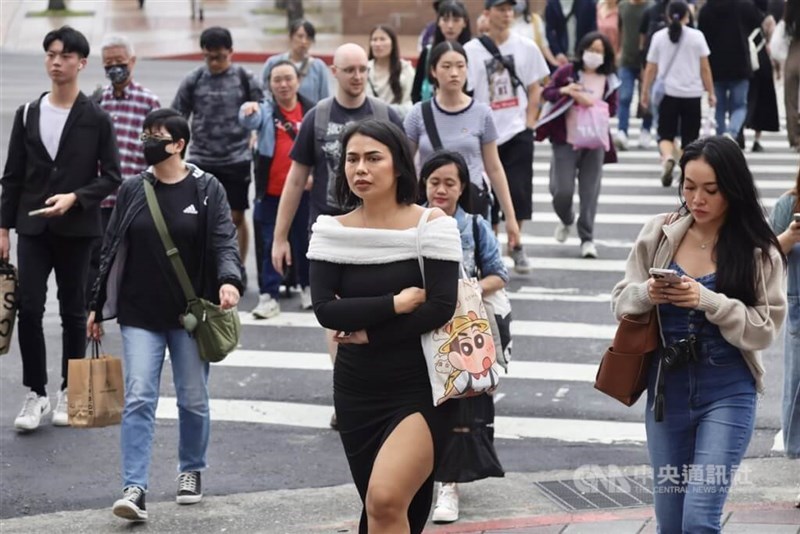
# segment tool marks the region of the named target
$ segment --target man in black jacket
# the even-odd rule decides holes
[[[30,389],[14,427],[21,431],[33,431],[39,426],[41,418],[52,410],[46,390],[47,378],[46,351],[42,322],[46,299],[47,283],[51,270],[55,270],[63,332],[62,341],[62,380],[52,424],[67,426],[67,363],[69,358],[82,358],[85,352],[86,292],[88,267],[93,240],[101,235],[100,202],[121,184],[120,167],[112,122],[107,114],[80,92],[77,79],[87,62],[89,43],[80,32],[66,26],[46,34],[43,44],[47,72],[52,81],[51,91],[17,110],[12,127],[0,198],[0,259],[8,260],[10,248],[9,230],[15,227],[18,235],[17,254],[19,277],[19,327],[18,334],[23,365],[23,384]]]

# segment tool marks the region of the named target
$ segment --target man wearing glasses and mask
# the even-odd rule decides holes
[[[140,136],[145,117],[150,112],[161,107],[158,97],[152,91],[134,82],[132,74],[136,61],[133,45],[126,37],[111,34],[104,39],[101,50],[104,69],[110,84],[101,90],[99,101],[100,107],[109,114],[113,123],[119,154],[121,172],[123,180],[136,176],[147,169]],[[102,239],[97,239],[92,254],[87,287],[90,292],[99,267]],[[101,216],[103,231],[107,228],[116,200],[116,191],[101,201]]]

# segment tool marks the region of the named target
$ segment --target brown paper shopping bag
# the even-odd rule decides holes
[[[16,295],[18,282],[16,268],[8,262],[0,262],[0,355],[8,353],[11,344],[13,331],[15,323],[17,311],[17,306]]]
[[[68,408],[69,424],[74,427],[89,428],[120,424],[124,405],[124,386],[121,359],[106,355],[100,356],[99,342],[92,342],[92,357],[82,359],[71,359],[68,363]]]

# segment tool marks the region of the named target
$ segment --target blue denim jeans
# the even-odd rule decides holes
[[[159,396],[161,374],[166,348],[169,348],[178,408],[179,426],[178,471],[199,471],[206,468],[206,453],[209,439],[210,421],[207,381],[210,365],[200,359],[196,342],[182,329],[170,330],[157,332],[125,325],[121,326],[125,384],[125,404],[121,426],[121,439],[123,487],[138,486],[147,489],[152,444],[155,425],[155,414]]]
[[[715,117],[717,125],[717,134],[721,135],[727,132],[735,138],[743,127],[747,114],[747,102],[749,86],[749,79],[742,80],[720,81],[714,81],[714,89],[717,100]],[[730,116],[726,129],[726,115]]]
[[[277,300],[279,293],[279,289],[283,278],[273,267],[271,254],[277,213],[280,197],[264,195],[262,199],[256,201],[253,215],[254,223],[260,225],[264,252],[259,287],[260,294],[268,294]],[[303,192],[297,211],[290,228],[289,239],[298,283],[304,288],[309,286],[309,263],[306,257],[309,243],[309,192]]]
[[[640,69],[636,68],[620,67],[619,74],[621,84],[619,91],[618,130],[627,134],[629,125],[630,109],[634,93],[635,85],[639,79],[640,73]],[[652,123],[652,114],[648,114],[643,118],[641,130],[645,131],[650,131]]]

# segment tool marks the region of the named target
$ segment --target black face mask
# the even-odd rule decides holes
[[[118,65],[111,65],[105,67],[106,75],[110,81],[114,84],[119,85],[124,83],[129,78],[130,72],[127,64],[120,64]]]
[[[176,155],[168,152],[167,153],[166,146],[172,144],[172,140],[150,139],[143,142],[143,150],[145,159],[148,165],[156,165],[164,161],[174,155]]]

